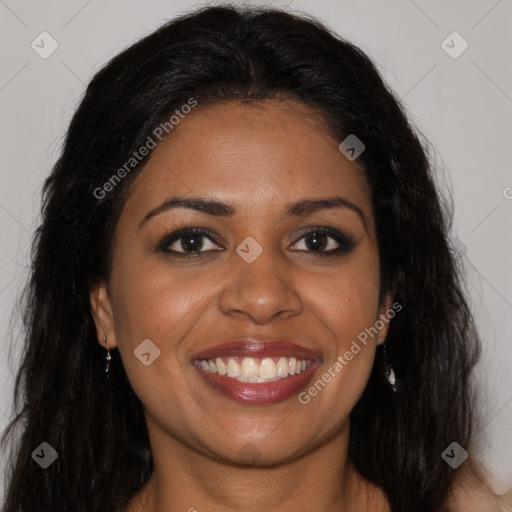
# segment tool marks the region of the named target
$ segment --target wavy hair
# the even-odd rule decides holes
[[[479,356],[480,344],[462,281],[460,263],[448,240],[453,208],[437,189],[427,146],[407,118],[404,108],[383,80],[370,58],[356,46],[338,36],[315,18],[274,9],[241,8],[227,5],[199,9],[174,19],[118,54],[93,77],[69,126],[62,152],[43,188],[42,220],[36,231],[31,252],[31,274],[23,294],[22,313],[25,343],[16,379],[13,418],[1,438],[4,445],[18,429],[21,435],[11,450],[3,512],[63,511],[88,512],[121,511],[151,476],[153,462],[141,403],[131,387],[118,353],[114,349],[110,381],[104,380],[105,351],[97,341],[88,295],[94,283],[110,278],[113,235],[131,183],[147,160],[145,156],[113,190],[99,198],[96,192],[138,150],[161,122],[193,96],[199,108],[216,102],[290,99],[299,100],[321,116],[332,135],[341,142],[349,134],[356,134],[367,147],[359,158],[371,189],[381,267],[381,291],[392,293],[403,309],[391,320],[385,350],[402,388],[395,394],[382,377],[385,361],[379,347],[368,384],[351,414],[349,457],[360,474],[383,489],[394,512],[437,511],[447,497],[457,473],[440,457],[444,449],[454,441],[467,448],[472,438],[474,400],[471,372]],[[57,461],[43,471],[30,455],[45,440],[59,453]]]

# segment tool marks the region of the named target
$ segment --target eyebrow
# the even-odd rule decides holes
[[[174,209],[181,208],[190,209],[210,215],[224,217],[231,217],[235,215],[237,209],[231,204],[220,201],[201,198],[169,197],[162,204],[148,212],[140,222],[138,228],[140,228],[152,218],[164,212]],[[368,231],[366,218],[361,208],[345,198],[336,196],[318,199],[304,199],[288,204],[285,208],[281,216],[281,221],[291,217],[299,217],[314,213],[321,210],[343,207],[354,211],[361,219],[364,225],[366,231]]]

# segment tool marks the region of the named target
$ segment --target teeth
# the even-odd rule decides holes
[[[218,371],[219,375],[225,375],[227,374],[227,370],[226,366],[222,360],[221,358],[217,358],[215,363]]]
[[[259,371],[258,365],[253,358],[244,358],[240,367],[240,376],[245,378],[264,377],[264,375],[259,375],[261,372],[261,370]]]
[[[274,361],[270,358],[264,358],[261,363],[259,367],[259,377],[262,378],[271,379],[276,378],[277,374],[277,370]]]
[[[226,375],[239,381],[252,383],[263,382],[270,382],[291,376],[299,374],[307,369],[311,363],[311,360],[303,360],[292,357],[287,357],[263,358],[259,364],[259,359],[255,359],[250,357],[231,357],[223,359],[218,357],[207,360],[200,360],[199,363],[204,370],[221,375]]]
[[[288,368],[289,368],[288,359],[284,357],[280,357],[278,361],[276,366],[277,372],[277,376],[280,377],[287,377],[289,373]]]
[[[232,377],[236,377],[240,376],[240,367],[238,363],[233,358],[229,358],[227,366],[227,376]]]

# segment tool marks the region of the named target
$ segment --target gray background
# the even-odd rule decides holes
[[[265,4],[313,14],[370,54],[393,89],[404,102],[415,124],[433,145],[441,186],[454,194],[455,214],[452,238],[464,257],[467,269],[468,285],[484,344],[484,355],[477,372],[482,391],[482,423],[479,432],[479,452],[495,474],[495,492],[504,492],[512,486],[512,342],[512,277],[509,266],[512,261],[512,143],[512,0],[419,0],[365,1],[341,0],[276,0]],[[26,279],[30,240],[39,218],[41,185],[56,159],[71,116],[87,84],[99,67],[123,48],[177,14],[207,2],[151,0],[139,1],[0,0],[0,107],[1,115],[0,226],[1,234],[0,269],[0,429],[4,429],[11,410],[14,375],[21,345],[19,315],[12,313],[19,290]],[[45,60],[30,47],[45,30],[58,42],[58,49]],[[470,46],[455,59],[442,48],[442,42],[456,30]],[[450,36],[445,44],[453,47],[451,53],[460,51],[462,40]]]

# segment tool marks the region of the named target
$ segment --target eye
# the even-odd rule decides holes
[[[204,228],[184,228],[165,236],[157,246],[157,251],[172,253],[177,256],[192,257],[204,252],[209,252],[215,250],[221,250],[217,244],[212,240],[213,236],[210,231]]]
[[[324,226],[312,228],[293,245],[300,246],[297,250],[312,253],[319,256],[332,256],[352,251],[355,246],[355,242],[353,237],[344,234],[337,230]]]
[[[215,235],[209,230],[205,228],[187,227],[176,231],[164,237],[157,246],[157,251],[166,253],[181,257],[195,257],[208,252],[223,250],[219,245],[214,242]],[[333,256],[338,255],[352,251],[355,246],[354,238],[335,229],[325,226],[321,226],[309,229],[294,245],[296,251],[312,253],[316,256]]]

